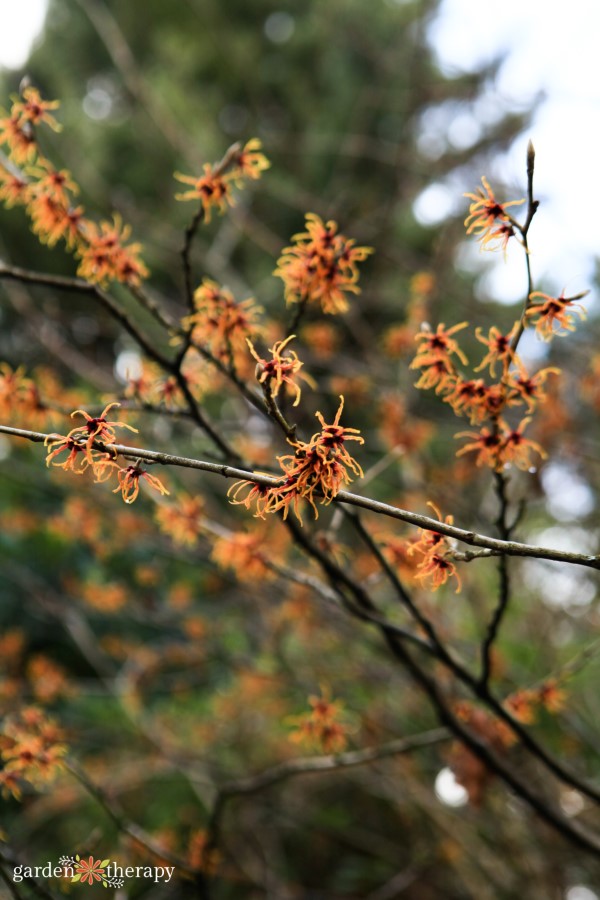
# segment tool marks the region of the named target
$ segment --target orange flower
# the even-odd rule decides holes
[[[141,366],[141,373],[133,378],[129,372],[126,373],[129,379],[125,390],[125,396],[128,398],[134,398],[143,403],[152,404],[157,398],[157,394],[160,390],[162,369],[156,363],[148,361],[144,359]]]
[[[260,178],[263,172],[270,167],[270,162],[261,151],[262,145],[260,139],[254,138],[247,142],[243,148],[232,154],[229,152],[221,163],[214,165],[207,163],[203,166],[203,175],[199,177],[175,173],[175,179],[185,184],[192,185],[192,189],[176,195],[176,199],[185,201],[199,199],[202,205],[205,221],[210,222],[212,208],[216,207],[222,214],[228,206],[234,205],[234,199],[231,193],[230,182],[234,182],[238,188],[242,188],[246,179],[256,180]]]
[[[131,465],[124,468],[119,468],[118,475],[119,486],[112,492],[115,493],[121,492],[124,501],[128,504],[133,503],[139,494],[140,486],[140,480],[143,479],[148,483],[150,487],[157,491],[162,495],[169,495],[169,492],[158,478],[136,465]]]
[[[110,279],[138,286],[141,279],[148,276],[148,270],[139,258],[141,247],[140,243],[125,244],[131,233],[131,227],[123,224],[119,215],[113,215],[113,222],[101,221],[99,229],[96,224],[87,220],[82,221],[80,245],[77,252],[81,260],[78,270],[79,275],[92,283],[104,283]]]
[[[487,338],[483,336],[481,327],[476,328],[476,339],[488,347],[488,352],[475,370],[477,372],[489,366],[490,375],[495,376],[495,367],[497,362],[501,363],[504,376],[512,363],[517,364],[518,358],[511,344],[519,328],[519,322],[516,322],[506,335],[501,333],[495,325],[491,327]]]
[[[435,388],[436,394],[454,390],[456,383],[456,376],[453,364],[449,359],[437,359],[428,364],[423,366],[423,370],[418,380],[415,384],[415,387],[422,390],[427,390]],[[409,367],[416,368],[416,359]]]
[[[37,88],[31,86],[25,88],[22,93],[23,101],[16,100],[13,104],[12,109],[12,115],[16,116],[21,123],[28,122],[35,126],[45,122],[53,131],[60,131],[62,127],[48,111],[57,109],[60,105],[59,101],[46,101],[42,100],[40,92]]]
[[[58,697],[72,693],[73,687],[69,684],[66,669],[42,654],[38,654],[30,658],[27,667],[27,674],[32,686],[36,699],[43,703],[50,703]]]
[[[261,151],[262,147],[261,140],[254,138],[247,142],[243,148],[234,155],[234,168],[225,176],[226,180],[229,178],[235,182],[238,187],[243,187],[244,179],[249,179],[256,180],[260,178],[263,172],[270,167],[271,163]]]
[[[69,170],[56,170],[47,159],[39,159],[36,167],[30,167],[26,172],[36,179],[33,186],[34,192],[48,195],[61,204],[68,206],[70,201],[69,194],[79,194],[79,187],[72,179]]]
[[[417,564],[416,580],[428,581],[430,589],[435,590],[446,582],[450,577],[454,577],[457,583],[456,594],[461,590],[461,581],[455,565],[448,557],[450,546],[448,539],[441,533],[434,530],[420,529],[421,534],[418,540],[412,541],[407,548],[406,554],[409,558],[416,553],[422,555],[422,560]],[[439,509],[433,502],[428,502],[438,519],[448,525],[452,525],[454,520],[452,515],[448,515],[443,519]]]
[[[511,237],[517,235],[514,228],[509,222],[502,222],[495,228],[491,228],[486,233],[481,235],[480,239],[481,243],[481,249],[493,251],[497,249],[502,249],[506,259],[506,254],[508,243]]]
[[[215,171],[215,167],[209,163],[205,163],[203,167],[204,174],[199,177],[175,173],[174,178],[182,183],[192,185],[192,189],[175,195],[176,199],[184,201],[200,199],[203,209],[205,222],[209,223],[211,218],[211,211],[214,206],[221,214],[226,210],[228,205],[234,205],[234,201],[229,183],[223,175]]]
[[[536,693],[530,690],[522,689],[515,692],[505,699],[505,706],[515,719],[524,724],[530,724],[534,722],[536,717],[535,707],[537,700]]]
[[[299,510],[299,500],[306,499],[312,507],[317,519],[318,515],[315,499],[324,504],[330,503],[344,485],[352,481],[348,468],[353,474],[362,476],[362,469],[349,453],[344,445],[349,440],[364,442],[357,429],[340,426],[339,422],[345,399],[340,396],[340,404],[333,423],[328,426],[320,412],[315,413],[322,426],[321,432],[315,433],[309,443],[297,440],[289,442],[294,449],[294,453],[277,458],[286,477],[282,483],[267,488],[247,480],[236,482],[228,492],[232,503],[245,505],[249,509],[256,500],[256,517],[264,518],[266,513],[282,511],[285,520],[292,505],[301,523],[302,519]],[[248,492],[243,499],[238,499],[238,495],[248,487]]]
[[[409,556],[415,553],[429,554],[433,548],[437,550],[444,545],[445,537],[441,532],[429,529],[419,529],[420,533],[419,539],[411,542],[408,552]],[[439,521],[449,525],[453,524],[454,520],[452,515],[448,515],[443,519],[440,510],[437,505],[430,501],[426,504],[433,510]]]
[[[124,585],[116,582],[100,582],[93,580],[89,580],[75,586],[75,591],[88,606],[105,614],[111,614],[125,607],[128,601],[128,592]]]
[[[439,587],[446,583],[450,577],[455,577],[457,584],[456,593],[460,592],[462,585],[460,577],[457,572],[456,565],[447,557],[437,553],[431,553],[423,558],[419,564],[417,573],[414,577],[418,580],[428,581],[429,588],[434,591]]]
[[[229,290],[221,287],[216,282],[205,278],[194,294],[195,313],[181,320],[184,328],[191,330],[192,340],[208,347],[214,356],[235,361],[235,355],[243,351],[246,356],[246,341],[254,331],[256,318],[262,310],[251,297],[238,303]]]
[[[65,239],[68,248],[72,248],[77,245],[81,237],[81,227],[83,220],[83,207],[71,208],[47,194],[31,193],[31,199],[26,210],[32,220],[32,230],[38,237],[42,243],[46,243],[51,247],[55,245],[59,239]]]
[[[545,681],[537,691],[538,702],[550,713],[555,713],[559,712],[565,707],[566,701],[566,693],[564,689],[560,688],[556,679],[550,678]]]
[[[565,298],[563,294],[556,298],[541,292],[532,292],[529,296],[530,301],[537,297],[543,298],[543,303],[534,303],[526,310],[525,315],[527,319],[535,317],[535,325],[536,333],[544,340],[549,340],[556,335],[563,335],[567,332],[575,331],[574,316],[570,314],[575,311],[584,321],[586,317],[586,310],[574,301],[583,298],[589,292],[585,291],[571,298]]]
[[[19,800],[22,798],[22,788],[18,773],[14,771],[5,768],[4,770],[0,771],[0,783],[2,796],[7,799],[12,796],[14,799]]]
[[[156,518],[162,531],[169,535],[175,544],[183,546],[193,546],[197,541],[201,531],[203,516],[203,503],[200,498],[182,494],[177,496],[175,505],[164,505],[157,508]]]
[[[252,533],[242,532],[235,532],[216,538],[211,556],[220,568],[232,570],[240,580],[246,582],[255,578],[263,581],[273,577],[273,573],[265,564],[267,556],[265,552],[265,536],[263,532],[256,531]]]
[[[348,440],[356,441],[364,445],[364,439],[359,436],[360,433],[358,429],[339,426],[339,422],[344,406],[344,397],[340,395],[340,403],[333,422],[330,426],[326,424],[321,413],[317,411],[316,416],[320,421],[322,428],[321,434],[314,434],[310,442],[315,443],[319,454],[325,463],[333,459],[350,468],[356,475],[363,476],[362,468],[349,454],[343,444]]]
[[[289,351],[289,355],[282,356],[282,351],[296,336],[291,335],[282,341],[277,341],[269,351],[272,355],[272,360],[266,360],[258,356],[250,340],[246,340],[253,357],[258,361],[257,372],[257,378],[260,384],[266,385],[271,397],[275,398],[284,384],[288,384],[296,394],[293,406],[297,406],[301,398],[301,389],[293,377],[297,374],[312,387],[316,387],[312,377],[299,372],[303,365],[294,350]]]
[[[347,745],[347,726],[338,720],[343,711],[343,703],[339,701],[331,701],[330,690],[321,688],[321,696],[312,695],[309,699],[309,703],[312,709],[310,713],[297,716],[288,717],[288,722],[296,728],[290,735],[290,740],[296,743],[304,743],[311,747],[322,750],[326,753],[337,753],[343,751]]]
[[[293,236],[294,245],[284,249],[274,273],[284,281],[286,303],[320,302],[324,314],[344,313],[348,308],[347,293],[360,293],[357,283],[359,275],[357,265],[373,252],[372,248],[354,246],[355,242],[338,233],[338,225],[333,221],[323,222],[319,216],[310,212],[306,216],[306,231]]]
[[[521,368],[518,374],[513,373],[509,379],[509,384],[514,390],[516,396],[527,405],[527,412],[532,412],[535,408],[537,402],[544,402],[546,398],[544,390],[544,385],[547,379],[550,374],[560,375],[561,370],[555,367],[549,367],[539,370],[534,376],[529,376],[524,368]]]
[[[37,146],[33,130],[30,124],[26,122],[22,125],[16,116],[11,116],[0,120],[0,144],[6,144],[10,155],[17,165],[25,164],[34,160],[37,153]]]
[[[466,357],[460,348],[456,340],[451,336],[469,325],[466,321],[446,329],[444,323],[438,324],[436,331],[432,332],[430,328],[423,326],[421,331],[415,336],[415,340],[421,343],[417,351],[417,354],[409,368],[420,368],[433,365],[438,362],[448,363],[448,369],[453,371],[453,365],[450,361],[451,356],[456,355],[465,366],[468,362]]]
[[[36,787],[50,782],[63,767],[62,759],[68,750],[61,741],[62,735],[52,720],[46,718],[43,712],[37,707],[26,707],[18,714],[6,717],[2,725],[2,736],[4,768],[0,778],[4,793],[10,792],[18,799],[21,793],[20,782],[27,782]]]
[[[70,416],[81,415],[86,419],[86,424],[72,429],[65,440],[78,441],[83,440],[88,462],[93,463],[92,446],[95,441],[100,441],[107,445],[114,444],[116,440],[115,427],[126,428],[131,431],[137,433],[137,429],[123,422],[117,421],[108,421],[106,417],[108,412],[111,408],[120,406],[119,402],[111,402],[105,407],[100,416],[92,417],[86,411],[79,409],[74,411]]]
[[[496,427],[490,429],[484,426],[479,433],[469,432],[462,432],[455,435],[456,438],[467,437],[474,439],[456,452],[457,457],[469,452],[477,452],[476,466],[487,465],[497,471],[501,470],[505,464],[515,464],[519,469],[528,470],[532,465],[531,453],[535,453],[545,460],[547,454],[537,442],[528,439],[523,436],[523,432],[530,421],[531,417],[525,417],[516,429],[512,429],[499,417]]]
[[[315,503],[315,496],[324,498],[320,501],[328,505],[344,485],[352,481],[348,468],[357,476],[362,476],[363,472],[359,464],[350,455],[344,445],[347,440],[354,440],[364,444],[363,438],[358,436],[357,429],[343,427],[338,424],[344,406],[344,398],[340,396],[340,404],[333,423],[327,426],[320,412],[315,413],[322,426],[321,432],[314,435],[309,443],[300,441],[290,442],[295,450],[293,455],[278,457],[279,462],[287,477],[283,484],[269,489],[269,499],[265,511],[272,512],[282,509],[286,518],[291,502],[301,522],[301,517],[298,513],[298,499],[303,498],[309,501],[317,519],[318,513]]]
[[[392,532],[383,532],[376,535],[377,541],[381,545],[383,554],[390,564],[401,574],[408,577],[413,577],[417,563],[412,557],[416,541],[412,543],[408,540]]]
[[[486,178],[482,176],[483,189],[479,188],[477,194],[469,193],[463,195],[473,201],[469,208],[469,214],[464,223],[468,234],[475,233],[484,245],[496,238],[500,239],[504,249],[511,235],[507,233],[507,229],[502,226],[510,223],[510,216],[506,211],[508,207],[524,203],[524,199],[502,203],[498,202]],[[497,220],[501,220],[499,226],[493,234],[492,232]]]
[[[317,358],[325,360],[330,359],[337,350],[339,345],[339,334],[333,325],[327,322],[319,321],[306,325],[302,330],[302,337],[303,341],[311,350]]]
[[[30,405],[26,402],[35,388],[33,381],[25,376],[25,368],[21,366],[14,370],[6,363],[0,363],[0,415],[12,415],[19,412],[20,407],[24,404]]]
[[[84,474],[90,463],[90,459],[87,454],[85,444],[81,443],[70,437],[50,435],[46,439],[44,443],[48,448],[48,452],[46,460],[46,466],[50,465],[62,468],[66,471],[71,471],[75,474],[80,475]],[[68,455],[61,463],[55,460],[63,453],[68,451]]]
[[[502,439],[499,454],[499,462],[504,465],[512,463],[522,470],[528,470],[532,465],[531,453],[535,453],[543,459],[547,458],[547,454],[538,443],[524,437],[523,432],[530,421],[532,417],[525,417],[516,429],[510,429],[500,420],[503,426]]]
[[[264,519],[266,511],[272,511],[267,508],[270,488],[266,486],[247,480],[240,480],[231,485],[227,493],[232,505],[242,505],[249,509],[256,503],[255,516]],[[248,493],[243,497],[243,492],[247,487]],[[240,500],[240,493],[242,496]]]
[[[3,200],[6,207],[11,208],[16,205],[28,203],[29,195],[29,183],[23,178],[0,165],[0,200]]]
[[[471,424],[480,423],[487,417],[488,413],[486,402],[487,387],[483,379],[472,380],[474,379],[465,380],[459,377],[455,381],[451,391],[443,400],[450,404],[457,416],[465,414],[470,418]]]
[[[472,439],[470,442],[457,451],[456,456],[461,456],[467,453],[473,452],[477,453],[476,464],[478,466],[487,465],[497,470],[501,469],[503,464],[500,460],[499,453],[501,442],[500,436],[495,428],[491,429],[485,426],[478,432],[461,432],[456,434],[455,438],[467,437]]]

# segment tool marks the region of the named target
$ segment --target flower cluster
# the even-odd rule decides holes
[[[416,555],[420,558],[415,576],[416,580],[426,583],[431,590],[435,590],[453,577],[456,581],[456,594],[461,590],[461,581],[454,563],[451,558],[452,549],[449,539],[441,533],[431,530],[422,529],[420,538],[409,543],[406,553],[410,557]],[[439,510],[431,501],[428,505],[433,509],[439,521],[449,525],[453,525],[453,518],[450,514],[443,520]]]
[[[55,131],[60,131],[60,127],[49,111],[59,107],[58,101],[43,101],[38,90],[30,85],[23,90],[22,99],[14,95],[10,113],[0,118],[0,143],[7,145],[15,163],[19,165],[30,162],[35,159],[37,148],[34,127],[44,123]]]
[[[292,236],[293,245],[284,249],[274,273],[284,281],[286,302],[291,303],[319,302],[324,313],[334,314],[345,312],[348,308],[347,294],[361,292],[357,284],[359,275],[357,265],[373,252],[372,248],[355,246],[355,242],[338,233],[338,225],[333,221],[323,222],[318,215],[309,212],[306,216],[306,231]]]
[[[192,547],[196,544],[201,533],[204,510],[204,505],[200,497],[182,494],[178,495],[174,504],[164,505],[157,507],[156,516],[160,529],[171,538],[176,545]]]
[[[137,285],[149,274],[140,257],[141,244],[127,244],[130,234],[130,226],[123,226],[119,217],[115,216],[112,222],[103,221],[98,225],[84,216],[84,208],[74,202],[79,190],[68,170],[57,170],[40,151],[34,128],[42,123],[58,131],[59,127],[49,111],[58,108],[58,101],[44,101],[35,87],[26,87],[23,92],[23,97],[14,99],[10,113],[0,120],[0,145],[4,145],[8,152],[8,160],[0,166],[0,198],[8,208],[17,205],[24,206],[31,220],[33,231],[42,242],[52,246],[61,241],[80,258],[78,274],[89,282],[103,284],[112,279],[131,285]]]
[[[268,361],[257,354],[251,341],[246,340],[250,350],[257,363],[257,379],[264,387],[272,398],[276,398],[283,386],[287,384],[295,393],[294,407],[299,404],[301,397],[301,389],[295,379],[296,375],[313,387],[315,386],[313,379],[305,373],[299,373],[304,364],[299,359],[295,351],[290,350],[283,356],[283,351],[296,335],[291,335],[282,341],[277,341],[269,351],[272,358]]]
[[[428,327],[424,327],[415,337],[420,345],[414,359],[409,367],[422,369],[421,375],[415,386],[421,389],[428,389],[435,388],[436,393],[441,393],[454,384],[457,372],[452,356],[456,356],[465,365],[467,360],[458,343],[452,335],[466,327],[468,323],[463,322],[448,329],[441,322],[437,327],[436,331],[432,332]]]
[[[261,151],[261,141],[255,138],[247,142],[244,147],[227,154],[219,164],[204,163],[202,176],[194,176],[175,173],[175,179],[184,184],[191,185],[191,189],[176,195],[176,199],[185,201],[192,200],[200,200],[205,221],[210,222],[212,209],[215,208],[221,213],[234,204],[231,188],[232,183],[239,188],[244,187],[247,180],[258,180],[264,171],[270,167],[270,162]]]
[[[264,529],[248,532],[231,532],[215,539],[211,556],[220,568],[234,572],[243,582],[252,579],[259,579],[263,581],[273,578],[274,572],[268,568],[267,562],[273,557],[273,547],[265,542]],[[269,546],[268,555],[265,551],[265,546]]]
[[[32,688],[36,700],[44,704],[51,703],[61,696],[67,696],[76,692],[74,686],[69,683],[67,672],[61,665],[39,652],[29,659],[27,666],[27,676]]]
[[[560,712],[566,704],[566,691],[560,687],[556,679],[550,678],[543,682],[539,687],[526,689],[519,689],[508,696],[503,703],[515,719],[524,724],[530,724],[536,721],[537,715],[540,708],[552,714]]]
[[[183,319],[182,325],[189,332],[192,341],[205,347],[217,358],[236,364],[239,358],[248,356],[246,342],[256,329],[256,321],[261,309],[251,297],[241,302],[237,302],[230,291],[209,279],[204,279],[194,294],[195,313]]]
[[[566,701],[566,693],[556,678],[548,678],[535,688],[519,689],[504,699],[504,706],[513,718],[523,724],[531,724],[536,721],[538,712],[542,709],[551,714],[557,714],[564,708]],[[468,702],[464,701],[456,705],[455,712],[458,718],[466,723],[472,731],[500,755],[504,755],[515,743],[517,739],[513,731],[508,725],[485,710]],[[449,761],[457,781],[468,791],[470,802],[476,806],[480,804],[493,776],[490,769],[461,744],[455,743],[451,750]]]
[[[530,304],[525,313],[526,320],[532,320],[538,335],[545,340],[549,340],[556,335],[564,335],[575,330],[575,326],[573,313],[577,313],[581,319],[586,319],[585,309],[575,302],[587,295],[587,291],[567,299],[562,292],[559,297],[553,297],[547,294],[535,291],[529,295]],[[539,302],[533,298],[542,298]]]
[[[544,459],[546,454],[539,445],[522,434],[532,418],[527,416],[514,428],[502,418],[506,409],[523,406],[532,414],[537,404],[546,400],[544,386],[549,375],[559,373],[555,367],[547,367],[530,376],[516,352],[520,323],[516,321],[510,330],[504,334],[494,325],[486,337],[480,327],[476,331],[476,338],[487,348],[487,352],[475,372],[486,370],[495,379],[498,364],[502,370],[497,380],[489,384],[483,377],[467,378],[458,369],[455,360],[467,365],[467,359],[454,336],[456,332],[466,327],[467,323],[461,323],[448,329],[441,323],[435,332],[426,329],[416,336],[420,346],[410,368],[420,368],[421,374],[416,386],[423,389],[435,389],[452,408],[456,416],[466,416],[472,425],[481,426],[479,432],[461,432],[455,436],[471,439],[457,454],[476,452],[476,464],[488,466],[498,471],[510,463],[522,469],[529,469],[533,464],[532,453]]]
[[[139,243],[127,244],[131,233],[130,225],[123,226],[120,216],[114,214],[112,222],[102,221],[98,227],[94,222],[84,221],[79,232],[81,236],[76,254],[82,259],[78,269],[78,274],[90,282],[103,284],[110,280],[115,280],[134,285],[139,285],[142,279],[148,277],[148,270],[139,258],[141,247]]]
[[[210,846],[208,834],[205,830],[199,830],[192,833],[189,843],[187,860],[191,867],[212,876],[216,874],[223,858],[223,854],[214,846]]]
[[[318,519],[316,502],[329,504],[342,488],[353,480],[348,470],[358,477],[363,475],[361,467],[348,452],[345,443],[349,440],[364,442],[357,429],[343,427],[339,423],[344,404],[342,397],[333,423],[327,424],[320,412],[315,413],[322,426],[320,432],[314,434],[309,442],[294,440],[289,441],[295,453],[277,457],[285,477],[281,483],[268,487],[246,480],[236,482],[228,491],[232,503],[241,504],[249,508],[254,504],[256,510],[255,515],[263,519],[265,514],[282,511],[285,519],[292,505],[297,516],[302,523],[299,505],[301,499],[308,501]]]
[[[5,718],[0,738],[1,755],[5,765],[0,773],[0,785],[5,796],[12,795],[17,799],[21,797],[23,783],[27,783],[37,788],[51,781],[63,767],[63,758],[67,751],[58,727],[37,707],[26,707],[19,714]]]
[[[514,223],[510,215],[507,211],[508,207],[522,204],[524,199],[502,203],[497,200],[486,178],[482,177],[483,188],[479,188],[477,193],[468,193],[464,195],[472,201],[469,208],[469,214],[464,223],[468,234],[474,233],[481,242],[482,248],[493,249],[500,247],[505,250],[511,237],[515,235]]]
[[[120,492],[125,503],[129,504],[133,503],[139,494],[140,486],[140,481],[143,480],[152,488],[162,495],[168,495],[169,492],[158,478],[142,468],[138,465],[130,465],[126,467],[120,467],[115,463],[111,461],[106,461],[100,465],[108,465],[115,466],[117,470],[118,486],[114,489],[113,493]],[[105,480],[102,476],[99,480]]]
[[[554,297],[538,291],[531,291],[522,317],[505,333],[493,325],[486,335],[481,327],[476,329],[475,337],[487,350],[474,372],[491,375],[491,382],[484,377],[467,377],[459,370],[459,364],[466,365],[467,360],[454,335],[468,324],[463,322],[448,329],[441,323],[433,333],[426,325],[416,338],[420,346],[410,367],[421,370],[416,386],[422,389],[433,389],[450,405],[457,416],[466,416],[471,424],[479,427],[479,431],[461,432],[455,436],[468,441],[457,452],[457,456],[474,453],[476,466],[487,466],[498,472],[510,464],[524,470],[532,469],[536,460],[548,456],[539,444],[524,435],[538,404],[546,401],[546,383],[549,376],[559,374],[559,370],[550,366],[530,374],[517,353],[518,344],[524,329],[530,324],[534,325],[538,335],[545,340],[575,330],[575,314],[585,319],[585,310],[577,303],[586,293],[570,297]],[[482,178],[483,188],[476,194],[466,194],[472,201],[465,224],[468,234],[475,233],[485,246],[500,238],[504,248],[509,238],[519,230],[525,241],[527,225],[521,228],[506,209],[524,201],[498,202],[487,180]],[[514,423],[507,421],[511,408],[524,408],[525,415]]]
[[[547,454],[537,442],[524,437],[523,432],[531,420],[530,416],[523,419],[515,429],[506,423],[502,417],[495,420],[490,428],[483,426],[479,432],[461,432],[454,436],[458,438],[464,437],[469,438],[469,442],[457,451],[457,456],[472,452],[476,454],[476,466],[486,465],[498,471],[507,465],[514,464],[520,469],[527,470],[532,468],[534,461],[531,454],[536,454],[543,459],[547,458]]]
[[[48,411],[40,396],[37,386],[33,380],[25,375],[25,370],[22,366],[16,369],[11,368],[7,363],[0,363],[0,416],[9,417],[14,421],[24,420],[29,423],[37,421],[44,422],[47,417]]]
[[[113,407],[120,406],[116,401],[108,404],[98,416],[91,416],[84,410],[75,410],[70,416],[82,415],[86,420],[84,425],[75,427],[65,436],[49,436],[45,442],[49,449],[47,459],[47,465],[57,466],[67,470],[72,470],[79,474],[83,474],[87,466],[93,464],[99,457],[100,451],[94,449],[93,445],[97,441],[109,446],[116,442],[115,428],[122,427],[137,432],[135,428],[123,422],[117,421],[109,421],[106,416]],[[69,450],[67,458],[61,462],[56,462],[57,457]],[[83,459],[78,458],[78,453],[83,453]],[[78,459],[79,465],[75,464]]]
[[[163,495],[169,493],[160,480],[137,465],[120,466],[113,459],[112,445],[116,444],[116,435],[115,428],[125,428],[137,433],[135,428],[121,421],[109,421],[107,417],[109,410],[120,404],[113,402],[107,405],[99,416],[91,416],[84,410],[75,410],[71,416],[82,415],[86,420],[84,425],[75,427],[66,435],[49,435],[45,442],[48,449],[46,463],[81,476],[91,467],[96,482],[104,482],[110,479],[113,473],[117,473],[118,485],[114,492],[121,492],[124,501],[128,504],[134,502],[138,495],[142,478],[151,487]]]
[[[341,701],[333,701],[329,690],[321,688],[321,696],[313,695],[309,697],[310,712],[299,716],[289,717],[287,721],[296,728],[290,735],[290,740],[296,743],[302,743],[309,747],[321,750],[326,753],[338,753],[344,750],[347,745],[347,727],[339,719],[342,713],[343,705]]]
[[[448,761],[458,783],[464,787],[468,794],[470,803],[476,807],[480,806],[487,790],[494,777],[492,770],[461,743],[455,741],[451,748]],[[507,751],[514,742],[514,735],[506,724],[493,716],[485,710],[466,701],[456,704],[455,711],[458,718],[467,724],[471,732],[500,756],[506,755]]]
[[[126,398],[135,400],[141,404],[149,406],[162,404],[169,409],[176,409],[181,405],[183,400],[179,386],[174,376],[164,374],[163,370],[156,363],[144,359],[141,363],[139,370],[135,375],[128,374],[128,382],[124,393]]]

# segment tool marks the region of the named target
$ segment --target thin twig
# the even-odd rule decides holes
[[[180,361],[173,361],[159,351],[131,320],[127,314],[120,308],[114,299],[97,285],[75,278],[68,278],[33,272],[12,266],[0,265],[0,278],[14,279],[22,282],[52,287],[67,291],[90,294],[100,301],[103,305],[134,339],[149,358],[153,360],[164,370],[174,376],[185,399],[192,417],[227,459],[241,463],[241,457],[216,430],[202,410],[190,391],[187,381],[180,369]]]
[[[193,283],[193,275],[191,263],[191,251],[194,239],[200,225],[204,218],[204,206],[200,205],[189,225],[185,228],[184,243],[181,253],[184,278],[186,302],[191,314],[195,312]],[[212,168],[212,176],[222,175],[235,161],[241,149],[241,144],[237,142],[228,148],[221,160]]]
[[[600,804],[600,790],[573,773],[552,756],[510,712],[491,693],[488,685],[483,685],[443,647],[440,655],[439,644],[426,647],[430,651],[439,651],[433,654],[497,717],[507,725],[530,753],[560,780]],[[300,528],[296,523],[288,519],[286,523],[300,547],[319,564],[329,579],[332,586],[340,595],[348,611],[356,617],[377,624],[393,655],[403,661],[404,648],[401,635],[392,624],[376,615],[374,605],[364,588],[356,584],[348,573],[342,569],[316,545]],[[352,592],[359,606],[349,603],[342,589],[342,585]]]
[[[297,775],[328,772],[363,765],[386,758],[405,754],[421,748],[434,745],[449,740],[451,735],[447,728],[438,728],[410,737],[393,740],[377,747],[315,757],[291,759],[263,771],[256,775],[233,780],[221,786],[218,792],[209,823],[207,846],[215,847],[218,840],[219,827],[226,803],[235,797],[254,794]]]
[[[204,217],[204,207],[200,205],[189,225],[186,227],[184,235],[184,244],[181,253],[184,279],[186,303],[191,314],[195,313],[193,278],[190,256],[194,238],[200,224]]]
[[[426,673],[399,641],[394,652],[428,696],[437,713],[441,724],[449,728],[462,743],[491,771],[495,773],[546,822],[575,845],[590,852],[596,857],[600,857],[600,839],[564,816],[561,812],[531,790],[529,784],[514,771],[482,738],[471,731],[451,710],[434,679]]]
[[[492,668],[492,650],[499,633],[500,627],[509,605],[510,599],[510,584],[507,555],[501,554],[498,563],[499,584],[498,589],[498,601],[493,611],[481,649],[481,685],[485,688],[489,681]],[[507,523],[508,508],[507,487],[506,479],[503,473],[495,471],[494,476],[496,493],[499,501],[499,510],[498,517],[496,522],[501,539],[507,541],[510,537],[511,531]]]
[[[4,842],[0,841],[0,859],[3,863],[0,867],[4,876],[6,874],[5,869],[14,869],[16,865],[27,865],[20,862]],[[48,891],[46,887],[41,885],[36,878],[24,875],[23,878],[28,887],[35,895],[43,900],[56,900],[56,896]],[[17,894],[18,897],[22,896]]]
[[[120,831],[128,835],[143,846],[155,857],[166,860],[171,863],[181,872],[201,882],[204,877],[201,871],[190,866],[186,860],[174,854],[155,842],[153,838],[140,826],[130,820],[117,805],[114,801],[109,799],[102,789],[90,779],[80,766],[74,760],[67,760],[64,767],[102,807]]]
[[[308,305],[308,297],[304,297],[297,305],[293,316],[288,327],[287,332],[288,335],[295,334],[297,331]]]
[[[19,281],[25,283],[50,287],[66,291],[87,294],[95,297],[125,329],[134,339],[147,355],[162,367],[171,370],[172,364],[168,357],[162,354],[131,320],[127,314],[121,309],[112,296],[102,290],[99,286],[77,278],[71,278],[35,272],[17,267],[0,264],[0,279],[5,278]]]
[[[85,12],[112,60],[115,67],[120,74],[127,89],[145,109],[160,136],[185,157],[190,165],[195,157],[195,151],[184,126],[177,121],[173,115],[171,105],[165,102],[158,92],[154,91],[142,73],[123,32],[107,5],[89,0],[75,0]]]

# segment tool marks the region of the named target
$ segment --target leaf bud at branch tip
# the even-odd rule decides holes
[[[20,95],[23,96],[25,89],[32,87],[33,83],[29,74],[25,74],[21,80],[19,84],[18,90]]]
[[[535,161],[535,149],[531,140],[529,140],[527,147],[527,172],[530,177],[533,173]]]

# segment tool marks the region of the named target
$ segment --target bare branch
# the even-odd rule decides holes
[[[297,758],[278,764],[255,775],[230,781],[223,785],[219,789],[209,824],[207,846],[214,847],[217,841],[220,822],[226,803],[235,797],[254,794],[297,775],[329,772],[367,764],[386,758],[405,754],[421,748],[448,741],[451,735],[447,728],[438,728],[406,738],[397,739],[375,747],[322,756]]]
[[[579,565],[600,570],[600,556],[558,550],[511,541],[505,541],[447,524],[436,519],[342,490],[333,498],[333,502],[344,503],[399,520],[426,530],[441,533],[465,543],[512,556],[542,559]],[[127,458],[145,460],[150,463],[196,469],[225,477],[245,480],[268,487],[278,486],[283,482],[280,478],[220,463],[216,463],[118,444],[109,447],[111,451]],[[0,424],[0,433],[26,439],[33,442],[42,443],[48,438],[57,435],[26,430]],[[108,452],[104,445],[98,444],[98,448]]]

